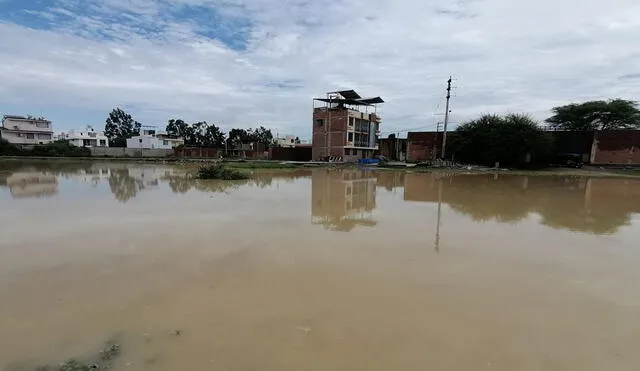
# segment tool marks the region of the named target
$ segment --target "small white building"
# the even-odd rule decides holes
[[[163,133],[158,133],[154,130],[143,130],[141,134],[127,139],[127,148],[144,149],[171,149],[185,143],[182,138],[175,138]]]
[[[88,126],[86,131],[78,131],[72,130],[67,132],[61,133],[58,137],[58,139],[66,140],[72,145],[79,147],[109,147],[108,139],[103,132],[98,132],[94,130],[91,126]]]
[[[2,125],[0,128],[0,137],[8,141],[13,144],[22,145],[26,145],[47,144],[53,142],[53,130],[51,121],[41,118],[37,118],[21,116],[5,115],[2,120]]]
[[[156,138],[161,139],[164,144],[165,140],[171,147],[171,148],[175,148],[181,145],[184,145],[184,139],[180,137],[178,137],[163,133],[158,133],[157,135],[156,133]]]
[[[296,141],[296,137],[291,135],[287,135],[285,136],[276,138],[275,143],[276,141],[276,146],[281,147],[287,147],[291,148],[295,147]]]

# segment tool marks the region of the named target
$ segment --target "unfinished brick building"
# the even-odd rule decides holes
[[[379,127],[381,120],[377,113],[377,104],[384,103],[381,97],[363,98],[353,90],[340,91],[327,93],[325,98],[314,98],[313,119],[313,130],[312,153],[313,160],[350,161],[356,161],[361,158],[372,158],[378,147],[377,141],[380,133]],[[320,101],[320,107],[315,106]]]

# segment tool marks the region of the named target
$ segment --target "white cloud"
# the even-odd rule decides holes
[[[634,47],[640,35],[640,7],[635,0],[609,0],[605,6],[594,1],[566,0],[487,0],[427,1],[339,0],[328,2],[293,0],[107,0],[90,15],[75,13],[73,20],[51,30],[36,30],[8,22],[0,24],[0,69],[2,109],[31,109],[35,112],[54,110],[66,127],[90,123],[98,125],[115,105],[127,106],[138,120],[148,123],[166,122],[169,117],[222,122],[224,126],[251,126],[258,122],[303,137],[309,137],[311,98],[339,88],[355,88],[365,95],[383,95],[383,131],[431,125],[440,118],[432,114],[441,110],[446,78],[451,74],[456,78],[452,108],[454,122],[487,112],[529,112],[543,120],[551,106],[584,99],[613,97],[636,98],[638,80],[621,78],[640,73],[640,54]],[[166,17],[186,4],[208,7],[214,21],[223,17],[241,17],[249,23],[247,50],[231,50],[222,41],[200,36],[208,24],[199,21]],[[69,15],[79,5],[76,0],[58,1],[53,13]],[[110,23],[108,16],[125,11],[140,23]]]

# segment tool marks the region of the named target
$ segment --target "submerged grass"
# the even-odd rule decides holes
[[[249,162],[234,161],[224,162],[224,165],[229,168],[242,169],[294,169],[301,167],[297,165],[284,163],[271,161]]]
[[[217,163],[215,164],[205,165],[199,168],[196,177],[197,179],[208,180],[214,179],[221,180],[241,180],[248,179],[247,175],[239,170],[228,168],[224,165]]]

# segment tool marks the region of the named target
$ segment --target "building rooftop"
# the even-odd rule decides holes
[[[356,91],[352,90],[344,90],[340,91],[331,92],[327,93],[328,97],[324,98],[314,98],[314,100],[330,103],[342,104],[346,105],[367,106],[373,105],[375,104],[384,103],[384,100],[380,97],[362,98]]]

